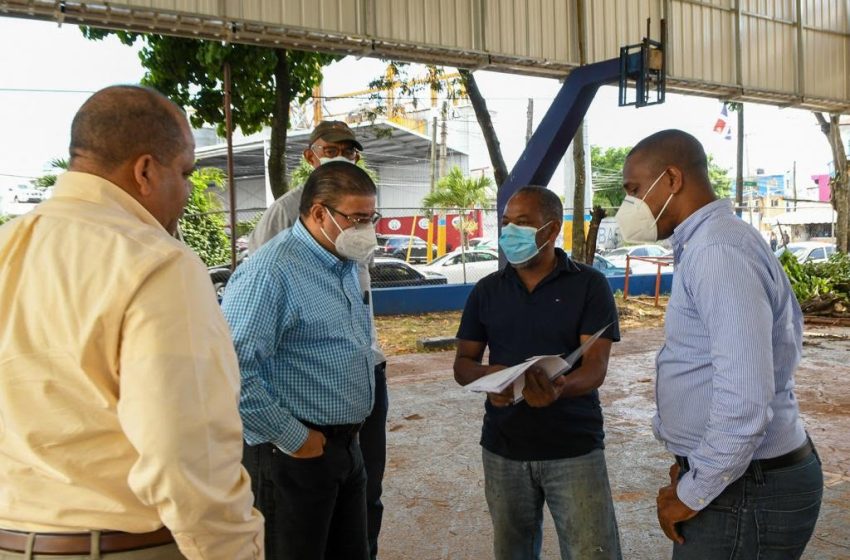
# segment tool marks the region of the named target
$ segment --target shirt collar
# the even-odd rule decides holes
[[[325,268],[338,272],[344,272],[350,269],[354,265],[353,261],[346,259],[341,259],[320,245],[318,242],[303,224],[299,218],[292,227],[292,235],[296,238],[300,240]]]
[[[674,253],[674,260],[678,262],[682,252],[690,240],[702,224],[711,218],[732,212],[732,201],[728,199],[718,199],[702,207],[685,219],[682,223],[675,227],[670,240]]]
[[[85,201],[125,211],[145,223],[165,231],[164,227],[135,199],[119,186],[100,176],[82,172],[68,171],[61,174],[57,179],[53,198],[71,198]]]

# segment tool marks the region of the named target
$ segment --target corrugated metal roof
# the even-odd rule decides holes
[[[652,31],[658,39],[659,19],[666,18],[668,33],[667,55],[668,89],[724,98],[777,103],[840,112],[850,111],[850,17],[847,0],[309,0],[129,0],[119,2],[91,1],[0,0],[0,14],[237,42],[425,62],[476,69],[481,68],[562,77],[579,65],[578,32],[585,31],[587,63],[616,58],[622,45],[638,43],[646,33],[646,18],[652,18]]]

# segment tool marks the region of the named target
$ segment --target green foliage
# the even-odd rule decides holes
[[[826,296],[836,296],[850,305],[850,258],[847,254],[835,253],[827,262],[819,263],[801,263],[788,251],[784,251],[779,258],[790,281],[796,297],[801,306],[814,299]]]
[[[618,208],[626,195],[622,187],[622,170],[626,158],[632,147],[610,147],[603,150],[598,146],[591,146],[591,175],[593,187],[593,205],[602,207],[607,209]]]
[[[424,197],[421,204],[426,210],[426,214],[430,213],[430,209],[438,208],[443,209],[457,209],[460,213],[460,228],[463,247],[467,245],[466,238],[469,231],[474,229],[467,219],[464,212],[475,208],[486,206],[492,197],[492,182],[487,176],[480,176],[476,178],[469,178],[464,176],[459,167],[455,166],[447,175],[440,179],[435,190]]]
[[[0,214],[0,225],[2,225],[11,220],[12,218],[13,217],[4,214]]]
[[[306,183],[307,179],[314,169],[311,164],[302,158],[299,162],[298,166],[292,171],[290,178],[290,188],[295,189],[300,188]],[[356,165],[365,171],[377,185],[378,177],[376,171],[368,166],[365,156],[362,154]]]
[[[54,186],[58,176],[56,171],[64,171],[68,169],[69,163],[67,159],[63,158],[53,158],[48,163],[50,170],[48,173],[31,181],[31,184],[37,188],[42,189]]]
[[[183,107],[191,107],[193,111],[190,116],[193,127],[208,124],[217,125],[220,134],[224,134],[223,83],[223,64],[229,60],[231,67],[231,84],[234,123],[246,134],[257,132],[264,126],[272,124],[277,86],[274,74],[279,55],[286,56],[289,68],[288,98],[303,101],[311,95],[313,87],[321,83],[323,66],[342,57],[314,52],[292,51],[247,45],[190,39],[161,35],[114,31],[84,27],[82,31],[85,37],[92,40],[101,40],[112,33],[124,44],[130,46],[139,41],[143,42],[139,57],[146,73],[141,83],[158,90]]]
[[[251,234],[262,217],[262,213],[258,213],[257,215],[249,220],[245,220],[237,222],[236,231],[237,239],[244,236]]]
[[[193,186],[193,191],[188,202],[183,216],[180,221],[180,228],[185,242],[201,259],[208,266],[224,263],[230,258],[229,240],[225,232],[227,221],[218,198],[207,190],[211,187],[222,188],[225,182],[225,173],[218,168],[202,168],[195,171],[189,179]]]
[[[618,209],[625,195],[622,185],[622,170],[627,156],[632,147],[611,147],[604,149],[597,146],[591,146],[591,175],[594,189],[593,204],[608,209]],[[714,162],[713,156],[708,154],[708,165],[709,179],[716,195],[720,198],[728,198],[731,194],[732,180],[729,175],[729,170],[721,167]]]

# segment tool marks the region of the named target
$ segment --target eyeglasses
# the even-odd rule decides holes
[[[324,146],[312,146],[309,148],[320,157],[334,158],[340,155],[350,160],[353,160],[359,152],[355,147],[350,147],[340,148],[339,146],[329,145]]]
[[[351,223],[355,225],[368,224],[376,224],[381,219],[382,215],[376,211],[370,216],[359,215],[355,216],[347,215],[327,205],[323,205],[326,209],[347,219]]]

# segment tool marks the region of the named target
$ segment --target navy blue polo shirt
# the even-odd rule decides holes
[[[573,262],[561,249],[556,249],[557,267],[529,293],[511,265],[478,281],[467,300],[457,335],[459,339],[486,343],[489,348],[489,363],[511,367],[535,355],[572,353],[580,344],[580,335],[592,335],[608,323],[613,323],[601,336],[619,342],[617,311],[609,284],[603,274],[591,267]],[[560,399],[548,407],[532,408],[525,401],[506,407],[495,407],[486,401],[481,445],[489,451],[512,460],[543,460],[576,457],[604,447],[603,419],[598,392],[594,391],[583,396]]]

